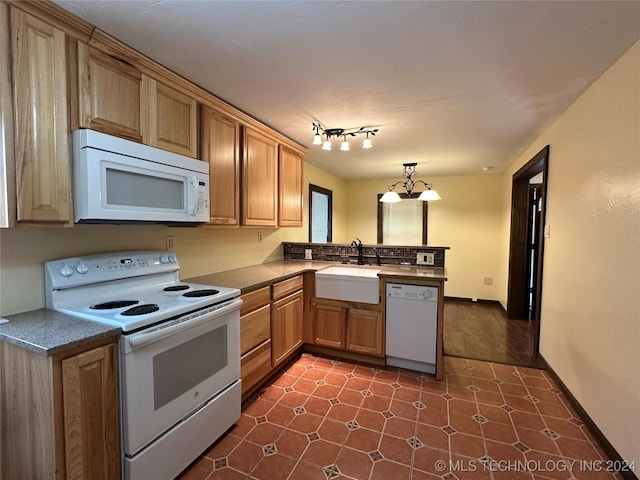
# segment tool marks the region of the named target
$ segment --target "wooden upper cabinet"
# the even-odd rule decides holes
[[[278,155],[278,146],[275,140],[249,127],[244,127],[244,149],[242,175],[242,224],[250,226],[266,226],[277,227]]]
[[[301,227],[303,220],[303,153],[294,150],[281,144],[279,155],[279,199],[278,222],[279,226],[286,227]]]
[[[202,159],[210,164],[210,224],[235,225],[240,224],[240,123],[224,115],[209,107],[203,107],[201,112],[202,126]]]
[[[82,43],[78,43],[79,107],[80,127],[92,129],[142,143],[141,116],[141,103],[142,75],[139,70],[125,62],[114,58]]]
[[[143,140],[145,144],[194,158],[198,158],[198,106],[196,100],[176,89],[147,75],[143,75]]]
[[[191,157],[198,158],[198,106],[196,100],[176,89],[143,73],[133,65],[80,42],[78,45],[79,127],[92,129]]]
[[[11,22],[15,123],[15,141],[17,221],[67,223],[72,222],[71,183],[71,153],[69,143],[67,105],[66,43],[65,32],[15,8],[11,7]]]

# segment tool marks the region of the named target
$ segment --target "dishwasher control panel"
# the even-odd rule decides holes
[[[428,301],[426,300],[436,301],[438,297],[438,287],[421,286],[417,285],[401,284],[388,283],[387,286],[386,293],[388,297],[400,298],[410,300],[415,300]]]

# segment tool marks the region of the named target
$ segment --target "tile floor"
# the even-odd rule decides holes
[[[180,478],[184,480],[209,479],[313,480],[342,479],[372,480],[431,479],[494,479],[615,479],[621,476],[597,471],[604,454],[546,373],[540,370],[445,356],[445,380],[438,382],[433,376],[396,368],[378,367],[304,354],[246,404],[238,423],[187,469]]]

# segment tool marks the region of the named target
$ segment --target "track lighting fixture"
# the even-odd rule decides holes
[[[399,185],[403,186],[407,195],[414,193],[414,188],[420,184],[424,185],[425,189],[417,199],[421,201],[432,201],[441,199],[440,195],[432,189],[432,185],[421,180],[414,180],[413,178],[416,173],[415,170],[417,163],[403,163],[403,175],[406,179],[394,183],[388,187],[389,190],[381,197],[380,202],[387,203],[395,203],[401,201],[401,197],[394,190]]]
[[[328,151],[332,149],[331,144],[331,138],[336,137],[343,137],[340,148],[341,151],[350,151],[350,146],[347,137],[349,136],[366,135],[366,138],[363,140],[362,149],[368,149],[372,148],[372,142],[368,135],[374,136],[380,129],[370,129],[366,127],[361,127],[356,130],[348,130],[340,128],[335,128],[327,129],[321,126],[321,124],[313,122],[312,127],[314,134],[312,145],[322,145],[322,149]],[[321,140],[323,135],[324,135],[325,141]]]

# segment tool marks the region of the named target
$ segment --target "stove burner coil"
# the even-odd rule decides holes
[[[176,292],[186,290],[190,288],[188,285],[177,285],[173,286],[166,287],[162,290],[165,292]]]
[[[219,290],[211,289],[204,289],[200,290],[196,290],[189,292],[185,293],[183,296],[188,298],[201,297],[210,296],[215,295],[219,293]]]
[[[141,304],[143,305],[138,305],[129,309],[128,309],[121,313],[121,315],[126,316],[134,316],[147,314],[155,312],[159,310],[159,306],[156,304]]]
[[[90,306],[90,309],[101,310],[107,310],[121,308],[131,306],[140,302],[136,300],[121,300],[119,301],[111,301],[98,304]]]

